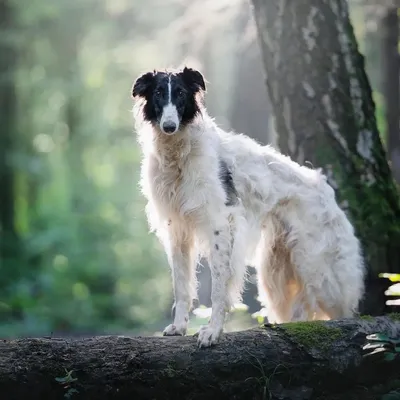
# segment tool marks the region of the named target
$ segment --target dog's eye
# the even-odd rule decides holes
[[[161,97],[162,94],[160,90],[156,90],[155,92],[155,96],[158,98]]]
[[[180,96],[180,98],[184,97],[185,93],[181,90],[178,90],[177,94],[179,98]]]

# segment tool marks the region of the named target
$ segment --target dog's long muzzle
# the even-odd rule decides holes
[[[164,107],[162,115],[160,122],[160,127],[163,132],[170,135],[176,132],[179,128],[179,118],[176,106],[171,103]]]

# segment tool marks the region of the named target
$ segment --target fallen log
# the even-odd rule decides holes
[[[194,337],[133,337],[109,336],[78,339],[36,338],[0,341],[0,398],[9,400],[32,399],[140,399],[224,399],[285,399],[294,400],[317,399],[375,399],[377,391],[384,391],[400,378],[400,357],[389,357],[392,361],[385,361],[381,353],[363,358],[363,346],[366,342],[366,335],[380,332],[395,338],[400,338],[400,322],[397,314],[383,317],[369,317],[347,320],[270,325],[245,331],[225,334],[217,346],[206,349],[198,349]]]

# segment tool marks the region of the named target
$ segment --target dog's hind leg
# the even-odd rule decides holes
[[[266,222],[258,248],[257,274],[258,276],[258,291],[261,303],[266,307],[268,319],[270,323],[280,323],[306,319],[309,317],[309,310],[303,290],[303,285],[296,272],[291,260],[291,250],[287,240],[287,230],[281,221],[275,217],[271,216]]]

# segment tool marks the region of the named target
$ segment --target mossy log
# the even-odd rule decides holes
[[[270,325],[245,331],[225,334],[217,346],[206,349],[198,349],[194,337],[136,337],[108,336],[78,339],[36,338],[0,341],[0,397],[8,400],[33,399],[138,399],[217,399],[287,399],[291,400],[314,399],[376,399],[376,391],[383,390],[400,377],[400,357],[385,362],[380,356],[363,357],[363,348],[368,334],[382,332],[391,337],[400,337],[400,321],[391,316],[334,321]]]

